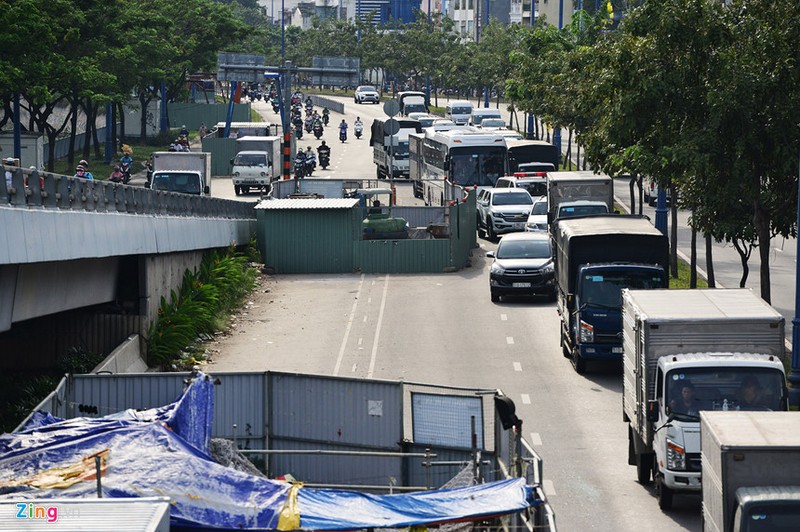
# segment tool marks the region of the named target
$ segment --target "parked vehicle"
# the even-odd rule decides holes
[[[570,359],[577,373],[585,373],[588,361],[612,362],[622,360],[622,347],[621,288],[650,289],[668,287],[668,239],[645,218],[635,216],[607,215],[561,220],[551,227],[555,250],[556,278],[558,289],[557,310],[561,320],[561,343],[564,356]]]
[[[533,205],[533,200],[529,193],[523,189],[509,188],[488,188],[479,191],[477,198],[477,228],[479,236],[493,240],[499,235],[507,233],[525,230],[525,225]]]
[[[493,108],[474,108],[472,111],[469,122],[469,125],[476,126],[480,126],[483,119],[486,118],[493,118],[502,119],[502,117],[499,109]]]
[[[282,170],[282,139],[276,136],[266,137],[247,136],[236,138],[237,154],[231,161],[231,175],[236,195],[249,192],[252,187],[268,194],[271,182],[280,178]]]
[[[574,202],[587,201],[596,201],[603,202],[607,207],[607,212],[611,212],[613,208],[613,183],[609,175],[597,174],[587,171],[567,171],[565,172],[552,172],[547,175],[549,219],[551,225],[558,219],[558,215],[562,208],[562,203],[566,206],[580,204]]]
[[[547,200],[546,196],[542,196],[534,199],[534,203],[527,221],[526,224],[525,230],[531,232],[548,232],[547,215]]]
[[[153,177],[150,185],[152,189],[199,195],[206,195],[210,194],[211,154],[206,152],[154,152],[152,156],[153,160]]]
[[[397,93],[397,99],[400,105],[400,114],[407,117],[409,113],[416,112],[429,112],[427,99],[426,98],[425,93],[416,91],[406,91]]]
[[[702,411],[700,415],[700,428],[703,502],[702,506],[704,530],[708,532],[732,532],[796,530],[800,521],[800,418],[796,412],[723,412]]]
[[[465,125],[469,123],[473,109],[473,106],[471,102],[464,100],[456,100],[446,104],[445,111],[445,117],[451,120],[456,124],[461,125]]]
[[[659,504],[663,510],[670,510],[675,492],[700,494],[701,486],[700,412],[706,410],[735,410],[742,407],[740,392],[743,381],[755,378],[762,388],[770,389],[768,408],[785,411],[787,392],[782,362],[784,354],[784,317],[750,290],[739,289],[687,290],[623,290],[623,419],[629,426],[628,463],[636,466],[638,482],[645,484],[652,478],[656,482]]]
[[[372,103],[378,104],[380,100],[379,94],[375,88],[376,87],[363,85],[357,87],[354,94],[354,103],[358,104],[367,103],[367,102]]]
[[[543,295],[554,299],[556,294],[553,259],[551,240],[546,233],[514,233],[502,237],[496,251],[487,251],[486,256],[494,259],[490,268],[489,280],[491,301],[498,302],[501,297],[523,295]]]
[[[378,179],[394,177],[409,177],[409,135],[413,133],[420,133],[423,129],[418,121],[406,118],[392,119],[398,126],[397,133],[391,135],[387,134],[386,127],[388,120],[380,119],[374,119],[371,129],[370,144],[373,148],[373,160],[376,165],[376,173]]]

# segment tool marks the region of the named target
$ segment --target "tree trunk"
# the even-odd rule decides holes
[[[100,148],[101,144],[98,137],[97,126],[96,124],[97,120],[97,116],[99,112],[99,105],[92,105],[93,110],[91,114],[91,128],[95,157],[98,159],[104,158]]]
[[[75,167],[75,152],[77,131],[78,107],[78,99],[76,98],[70,101],[71,115],[70,123],[71,127],[67,160],[70,168]]]
[[[770,223],[768,212],[763,207],[759,198],[756,198],[755,205],[754,222],[758,237],[758,242],[760,261],[760,273],[761,295],[762,299],[768,303],[771,303],[770,269],[769,264],[769,258],[771,246]]]
[[[636,210],[636,206],[634,188],[636,177],[635,175],[632,175],[629,182],[630,199],[631,205],[631,214],[637,214]]]
[[[84,159],[88,160],[90,156],[92,137],[91,125],[93,105],[90,99],[85,102],[85,113],[86,121],[84,129],[84,143],[82,151]]]
[[[710,234],[705,234],[706,252],[706,263],[707,283],[709,288],[716,288],[714,268],[713,261],[712,251],[713,249],[712,245],[713,243]]]
[[[690,280],[689,287],[693,289],[697,288],[697,229],[693,226],[691,228],[691,237],[690,260]],[[694,212],[694,208],[692,211]]]
[[[139,100],[141,112],[140,123],[140,139],[144,144],[147,139],[147,107],[150,101],[145,92],[141,91],[139,95]]]
[[[638,192],[638,200],[639,210],[638,214],[641,215],[643,214],[643,201],[644,203],[643,195],[643,178],[641,174],[636,174],[635,178]],[[584,170],[586,170],[586,162],[584,158]]]
[[[740,288],[745,288],[749,273],[749,269],[748,260],[752,252],[752,246],[743,242],[741,243],[737,240],[733,240],[733,244],[736,250],[739,255],[742,266],[742,276],[739,285]]]
[[[568,165],[568,169],[572,171],[572,129],[568,127],[568,146],[567,151],[565,155],[565,160]]]
[[[677,191],[671,182],[669,186],[671,200],[670,205],[671,228],[670,235],[670,268],[672,277],[678,277],[677,237],[678,230],[677,201]]]

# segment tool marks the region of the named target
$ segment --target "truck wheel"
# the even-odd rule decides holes
[[[651,480],[651,473],[653,465],[653,455],[649,454],[636,454],[637,481],[643,485],[649,485]]]
[[[578,374],[583,374],[586,370],[586,361],[579,353],[576,349],[572,356],[572,363],[575,370]]]
[[[235,193],[237,196],[241,194],[241,190],[239,186],[237,185],[234,186]]]
[[[668,511],[672,509],[673,499],[673,490],[667,486],[666,486],[662,477],[658,480],[657,489],[658,500],[659,506],[662,511]]]
[[[495,290],[490,290],[491,297],[491,301],[494,302],[498,302],[500,301],[500,297]]]
[[[248,186],[244,186],[243,188],[242,186],[242,191],[244,194],[248,194],[250,191],[250,187]]]

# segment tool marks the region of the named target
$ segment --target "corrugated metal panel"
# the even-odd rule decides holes
[[[255,208],[266,210],[296,210],[300,209],[307,210],[338,209],[351,209],[358,204],[358,199],[278,199],[274,200],[265,200],[258,203]]]
[[[406,220],[409,227],[426,227],[431,224],[443,224],[445,221],[445,208],[439,207],[413,206],[396,206],[392,208],[392,215],[396,217],[400,217]]]
[[[324,455],[276,454],[269,457],[269,475],[274,476],[289,473],[297,479],[309,483],[388,486],[393,477],[399,485],[403,482],[403,458],[396,457],[360,456],[341,455],[337,456]],[[329,443],[309,442],[292,439],[272,439],[270,447],[276,450],[301,450],[370,451],[366,448]],[[401,448],[397,447],[391,451],[399,452]]]
[[[86,408],[97,409],[96,417],[104,416],[130,408],[137,409],[146,409],[165,405],[179,397],[184,388],[184,380],[189,377],[189,373],[147,373],[143,374],[93,375],[75,375],[69,417],[92,416],[85,412]]]
[[[409,452],[414,453],[425,453],[428,448],[431,453],[437,456],[431,460],[435,462],[456,462],[452,465],[440,465],[429,467],[423,466],[424,458],[408,458],[408,473],[406,481],[408,485],[421,486],[427,486],[433,488],[438,488],[442,486],[457,474],[465,464],[471,463],[472,457],[471,452],[420,445],[411,445]],[[493,465],[481,465],[481,472],[485,480],[490,481],[498,479],[497,474]],[[481,460],[493,460],[495,454],[482,452]]]
[[[450,254],[450,243],[448,239],[434,239],[416,240],[408,239],[406,240],[358,240],[353,243],[355,266],[365,273],[440,273],[449,269],[452,265]]]
[[[397,442],[402,440],[402,404],[403,392],[401,384],[384,382],[273,373],[270,377],[270,432],[273,438],[292,438],[309,442],[349,445],[389,451],[397,450]]]
[[[214,377],[219,378],[221,384],[215,387],[215,399],[214,422],[212,433],[215,437],[236,439],[241,448],[256,449],[264,448],[266,441],[266,373],[254,373],[213,373]]]
[[[20,423],[14,430],[14,432],[22,431],[23,426],[27,423],[34,413],[38,411],[51,413],[55,417],[65,418],[68,417],[67,413],[69,382],[67,377],[62,377],[59,383],[53,391],[34,408]]]
[[[422,393],[411,394],[413,423],[413,442],[420,444],[439,447],[470,448],[472,444],[471,427],[471,418],[474,418],[477,446],[484,448],[483,419],[482,401],[480,397],[472,397]]]
[[[272,184],[272,189],[270,194],[273,199],[282,199],[286,198],[292,193],[296,192],[298,180],[294,179],[283,179]]]
[[[169,499],[165,497],[145,498],[126,499],[114,498],[92,499],[58,498],[52,499],[35,499],[12,501],[0,500],[0,531],[72,531],[79,530],[89,532],[169,532]],[[33,517],[17,518],[17,502],[29,504],[28,508]],[[38,518],[36,511],[42,512]]]
[[[212,137],[205,137],[202,141],[202,151],[211,153],[211,172],[212,176],[231,176],[231,167],[230,160],[234,158],[237,152],[236,139]],[[231,188],[233,186],[231,181]]]
[[[263,257],[265,265],[272,268],[279,273],[347,273],[353,271],[353,242],[356,222],[354,209],[335,209],[261,210],[259,214],[264,213],[261,223],[263,228],[264,242],[258,246],[264,250]]]

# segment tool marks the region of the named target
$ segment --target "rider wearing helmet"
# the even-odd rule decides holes
[[[93,174],[89,170],[89,165],[87,161],[82,159],[80,160],[76,169],[76,177],[81,177],[88,180],[93,180]],[[82,175],[78,176],[78,169],[82,169]]]

